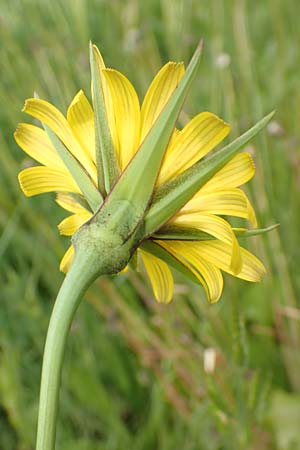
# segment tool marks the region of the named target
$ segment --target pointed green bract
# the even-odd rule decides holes
[[[181,209],[200,188],[216,173],[246,144],[260,131],[264,128],[274,115],[274,111],[266,116],[250,129],[234,141],[205,160],[199,161],[176,178],[159,187],[155,193],[151,206],[144,219],[145,229],[146,235],[150,235],[170,219],[177,211]]]
[[[138,253],[136,252],[135,251],[131,258],[128,264],[131,269],[135,271],[138,271]]]
[[[155,239],[172,240],[203,240],[216,239],[204,231],[199,230],[195,228],[178,226],[173,226],[168,226],[161,228],[158,232],[153,234],[151,237]]]
[[[43,126],[48,136],[60,157],[73,178],[87,201],[93,212],[96,212],[102,203],[103,199],[100,193],[87,173],[81,165],[73,155],[67,149],[62,142],[50,128],[43,123]]]
[[[175,226],[161,228],[158,233],[153,233],[152,238],[159,240],[159,239],[168,240],[195,241],[199,241],[216,240],[215,237],[203,231],[199,230],[195,228]],[[250,230],[242,228],[233,228],[232,230],[235,234],[237,238],[248,238],[254,236],[261,235],[269,232],[277,228],[280,224],[276,224],[269,227]]]
[[[107,199],[107,203],[103,206],[109,208],[111,204],[126,199],[133,207],[136,213],[128,219],[128,223],[131,222],[131,230],[133,231],[142,218],[145,212],[152,195],[155,184],[160,168],[162,160],[179,113],[181,109],[188,89],[195,76],[200,60],[202,45],[200,43],[183,77],[166,105],[146,137],[140,148],[122,174],[118,182]]]
[[[173,268],[181,273],[195,283],[199,284],[198,278],[179,261],[172,255],[160,246],[150,240],[143,242],[140,246],[141,249],[144,250],[161,259]]]
[[[92,209],[91,208],[89,204],[83,196],[79,194],[73,193],[68,193],[69,196],[77,203],[85,209],[88,210]],[[99,205],[97,209],[98,209],[100,205]]]
[[[108,124],[102,87],[101,77],[100,73],[101,67],[101,63],[97,48],[90,42],[90,59],[92,83],[92,91],[95,125],[95,143],[96,159],[98,175],[98,187],[104,197],[110,191],[119,174],[117,159],[113,143]]]
[[[265,234],[270,232],[274,230],[280,226],[280,224],[275,224],[265,228],[259,228],[251,230],[235,228],[233,228],[233,230],[238,239],[246,238]]]

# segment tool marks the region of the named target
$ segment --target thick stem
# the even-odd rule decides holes
[[[36,450],[54,450],[55,446],[56,425],[58,409],[59,392],[61,380],[62,367],[68,333],[75,313],[82,296],[94,279],[95,275],[91,269],[91,264],[86,255],[80,257],[76,257],[62,285],[56,300],[50,321],[48,330],[44,352],[40,396]]]

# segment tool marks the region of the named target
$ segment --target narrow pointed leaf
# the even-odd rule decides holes
[[[93,104],[95,119],[95,145],[96,159],[98,174],[98,187],[104,197],[110,191],[119,174],[117,159],[112,139],[109,128],[106,112],[104,98],[102,88],[101,73],[100,75],[101,65],[99,60],[98,49],[90,42],[90,59],[92,82]]]
[[[166,183],[158,188],[153,199],[151,207],[144,218],[146,235],[151,234],[170,219],[177,211],[181,209],[198,190],[219,170],[246,144],[260,131],[264,128],[274,115],[274,112],[272,112],[259,121],[259,122],[237,139],[205,160],[201,160],[188,169],[172,181]]]
[[[268,227],[263,228],[259,228],[251,230],[241,229],[237,228],[233,228],[233,230],[238,239],[246,238],[255,236],[265,234],[272,231],[280,226],[280,224],[275,224]]]
[[[136,213],[132,218],[130,227],[133,230],[141,219],[146,209],[152,194],[161,164],[167,145],[174,128],[179,113],[181,109],[188,89],[195,76],[200,60],[202,45],[199,45],[182,79],[143,142],[140,148],[125,170],[111,193],[110,198],[111,202],[118,201],[125,199],[134,206]]]
[[[193,228],[187,227],[173,226],[167,227],[167,226],[160,229],[159,232],[153,234],[151,237],[155,239],[172,240],[188,240],[192,241],[215,240],[215,237],[203,231]],[[260,228],[249,230],[242,228],[234,228],[232,229],[238,239],[247,238],[267,233],[279,227],[279,224],[275,224],[265,228]]]
[[[62,142],[50,128],[43,124],[44,128],[54,147],[72,176],[76,182],[82,193],[86,199],[93,212],[95,212],[103,202],[103,199],[100,193],[87,173],[78,161],[68,150]]]
[[[215,239],[214,237],[203,231],[194,228],[188,227],[181,227],[176,225],[167,227],[168,226],[161,228],[158,232],[153,234],[151,237],[155,239],[172,240],[204,240]]]

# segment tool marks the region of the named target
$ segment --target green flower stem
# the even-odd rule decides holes
[[[75,257],[62,285],[56,300],[49,325],[44,352],[41,385],[36,450],[55,450],[56,425],[58,409],[59,393],[61,381],[61,374],[67,339],[72,320],[82,297],[86,290],[97,277],[106,274],[115,274],[121,271],[128,263],[134,243],[134,237],[124,240],[124,234],[126,230],[126,222],[120,220],[120,211],[123,211],[127,203],[118,202],[116,206],[104,211],[100,210],[89,222],[81,227],[75,234],[72,239],[75,250]]]
[[[36,450],[54,450],[55,446],[56,425],[58,409],[59,392],[61,381],[61,374],[67,339],[72,320],[82,297],[88,287],[99,273],[95,274],[88,254],[81,254],[79,252],[64,280],[56,300],[50,321],[45,346],[42,373],[39,412]]]
[[[119,272],[127,265],[132,253],[137,239],[133,236],[128,237],[126,233],[128,226],[123,213],[129,206],[127,201],[117,201],[108,207],[100,209],[90,221],[81,227],[73,236],[72,241],[75,248],[75,257],[62,285],[56,300],[49,325],[44,352],[41,385],[36,450],[55,450],[56,423],[58,410],[59,392],[63,360],[69,331],[73,318],[82,297],[86,290],[97,277],[106,274],[115,274]]]

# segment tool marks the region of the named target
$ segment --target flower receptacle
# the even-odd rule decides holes
[[[78,229],[71,239],[75,249],[75,258],[85,258],[92,270],[94,279],[101,275],[106,275],[119,273],[128,263],[139,239],[137,235],[141,233],[138,231],[132,234],[131,224],[132,218],[137,216],[136,211],[128,201],[124,201],[108,202],[93,216],[91,220]]]

